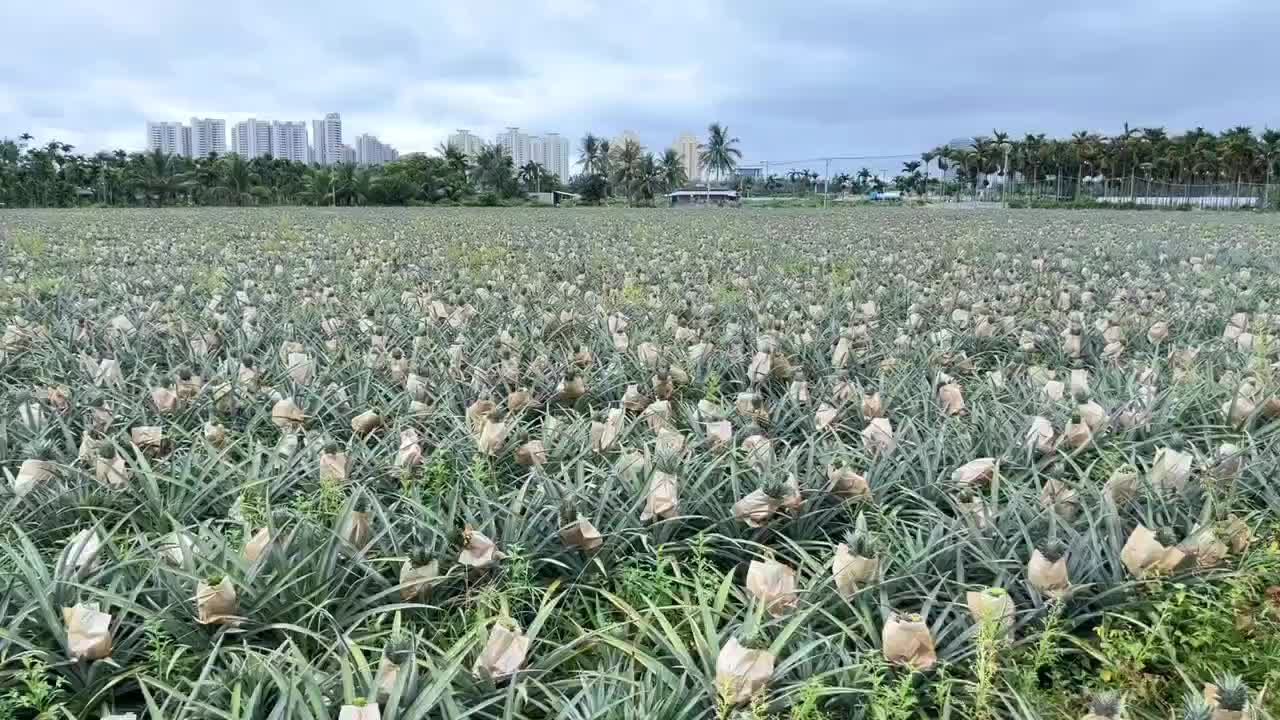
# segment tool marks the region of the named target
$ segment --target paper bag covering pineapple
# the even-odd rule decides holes
[[[716,665],[716,687],[721,698],[729,705],[739,705],[749,702],[752,697],[766,688],[773,673],[776,657],[759,638],[749,638],[745,645],[736,637],[731,637],[723,646],[717,656]]]
[[[896,612],[891,613],[882,630],[882,652],[887,661],[894,664],[905,665],[917,670],[927,670],[935,664],[937,659],[932,635],[922,616],[914,613],[902,614]]]
[[[530,646],[530,639],[525,636],[519,626],[509,619],[503,619],[493,626],[480,654],[473,665],[473,673],[479,677],[494,680],[502,679],[514,674],[523,666]]]

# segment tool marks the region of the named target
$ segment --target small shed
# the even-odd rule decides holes
[[[740,201],[739,193],[735,190],[717,189],[710,190],[677,190],[668,195],[671,207],[715,204],[716,206],[738,205]]]

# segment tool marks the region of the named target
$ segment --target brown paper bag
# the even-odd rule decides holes
[[[584,516],[579,515],[576,520],[561,527],[559,531],[561,539],[567,547],[580,549],[586,552],[594,551],[602,545],[603,541],[602,536],[589,519]]]
[[[21,465],[18,473],[13,480],[14,494],[19,497],[23,497],[38,484],[52,480],[56,475],[56,465],[50,461],[35,459],[27,459]]]
[[[1027,449],[1042,455],[1053,454],[1054,447],[1055,432],[1049,420],[1041,416],[1037,416],[1032,419],[1031,427],[1025,435],[1025,445]]]
[[[828,466],[826,474],[829,482],[828,491],[843,498],[869,502],[872,498],[872,493],[866,478],[849,467],[833,465]]]
[[[399,575],[400,589],[400,595],[402,602],[411,602],[427,593],[439,576],[439,563],[435,559],[422,566],[416,566],[409,560],[405,560],[401,566]]]
[[[383,421],[380,415],[371,410],[368,410],[358,415],[351,420],[351,426],[354,434],[359,437],[365,437],[383,425]]]
[[[865,586],[871,583],[879,576],[879,559],[852,554],[847,544],[841,543],[836,545],[832,562],[831,570],[838,592],[842,598],[848,600],[859,590],[860,586]]]
[[[141,450],[152,452],[158,452],[162,450],[164,445],[164,438],[162,429],[157,426],[138,426],[131,429],[131,442]]]
[[[334,451],[323,451],[319,457],[319,482],[324,483],[344,483],[347,478],[347,456],[345,452]]]
[[[955,383],[948,383],[939,387],[938,392],[938,398],[944,414],[954,416],[962,414],[966,412],[966,407],[962,391],[959,385]]]
[[[301,429],[305,421],[305,415],[300,407],[296,404],[292,398],[283,398],[274,403],[271,412],[272,421],[280,430],[285,432]]]
[[[108,657],[112,652],[111,615],[100,611],[98,603],[80,603],[72,607],[64,607],[62,611],[67,637],[68,655],[74,660],[95,660]]]
[[[394,467],[407,469],[415,467],[422,462],[422,453],[419,443],[420,437],[414,428],[403,428],[400,433],[400,440],[396,457],[394,461]]]
[[[660,471],[655,469],[650,479],[646,497],[645,507],[641,515],[641,520],[646,522],[654,518],[666,519],[676,516],[679,504],[678,493],[678,481],[675,475]]]
[[[766,649],[747,649],[740,644],[736,637],[731,637],[720,650],[716,663],[716,685],[721,697],[729,705],[738,705],[748,702],[755,694],[765,690],[774,671],[775,655]]]
[[[1012,628],[1015,621],[1016,606],[1011,596],[1001,588],[988,588],[980,592],[970,591],[966,593],[966,605],[975,623],[990,621],[996,622],[1002,633],[1008,633]]]
[[[269,528],[264,527],[257,530],[250,540],[245,545],[242,552],[244,560],[249,563],[255,563],[267,552],[272,540],[272,535]]]
[[[985,485],[993,480],[999,470],[995,458],[989,457],[975,459],[957,468],[951,475],[952,483],[967,487],[973,487]]]
[[[203,579],[198,582],[195,600],[197,611],[197,621],[201,624],[214,624],[235,625],[239,619],[237,615],[239,609],[236,591],[229,578],[223,577],[218,583],[211,585]]]
[[[1055,561],[1048,560],[1037,548],[1033,553],[1027,567],[1027,578],[1029,584],[1043,594],[1051,596],[1060,595],[1066,592],[1069,588],[1067,560],[1064,556]]]
[[[791,611],[798,603],[798,595],[796,589],[795,573],[793,569],[774,560],[758,561],[752,560],[749,566],[746,578],[746,588],[749,594],[762,603],[771,615],[779,617]]]
[[[1156,453],[1148,478],[1152,485],[1158,489],[1181,491],[1185,488],[1191,473],[1192,462],[1193,458],[1189,453],[1162,447]]]
[[[370,513],[361,511],[352,511],[347,516],[342,525],[340,536],[357,549],[363,549],[368,543],[371,535],[370,522]]]
[[[116,452],[109,458],[100,456],[96,458],[95,467],[95,480],[113,489],[121,489],[128,485],[130,474],[123,457]]]
[[[1141,525],[1133,530],[1121,551],[1120,560],[1135,578],[1145,578],[1154,573],[1161,573],[1165,574],[1173,572],[1180,566],[1185,558],[1185,554],[1177,548],[1167,547],[1160,543],[1154,532]]]
[[[463,547],[456,562],[469,568],[480,569],[490,567],[507,556],[498,550],[495,543],[482,533],[467,527],[463,533]]]
[[[534,440],[525,443],[518,447],[515,453],[515,458],[517,463],[523,466],[537,466],[547,463],[547,453],[543,441],[539,440]]]
[[[746,521],[748,525],[754,528],[763,527],[769,520],[782,506],[782,500],[768,495],[761,488],[753,491],[735,503],[733,508],[735,518]]]
[[[473,666],[473,673],[479,677],[495,680],[507,677],[517,672],[523,666],[531,642],[513,622],[509,629],[500,622],[492,628],[481,653]]]
[[[926,670],[934,665],[937,659],[932,636],[923,618],[916,614],[903,615],[895,612],[890,615],[882,630],[882,651],[885,658],[889,663],[905,665],[917,670]]]
[[[168,415],[173,413],[177,410],[179,402],[178,395],[173,391],[167,388],[159,387],[153,387],[150,392],[150,398],[153,405],[158,412],[162,415]]]
[[[877,454],[889,454],[896,448],[896,442],[892,425],[889,418],[873,418],[868,425],[862,431],[863,440],[868,449]]]

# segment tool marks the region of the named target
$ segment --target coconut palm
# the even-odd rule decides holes
[[[253,204],[256,198],[253,190],[261,185],[261,178],[254,172],[251,164],[238,154],[232,153],[219,160],[219,177],[218,184],[215,188],[218,195],[225,198],[233,204],[238,205]]]
[[[144,196],[157,207],[160,207],[184,187],[185,178],[180,175],[177,168],[177,156],[156,149],[139,157],[140,162],[136,165],[132,180],[141,190]]]
[[[742,156],[742,152],[736,146],[740,142],[739,138],[730,136],[728,128],[717,122],[713,122],[708,127],[708,133],[706,143],[699,146],[699,159],[703,167],[708,168],[715,176],[718,181],[733,172]]]
[[[520,168],[518,174],[518,179],[525,184],[525,188],[539,192],[541,191],[541,183],[546,174],[544,167],[538,162],[530,161]]]
[[[659,163],[664,182],[664,188],[668,191],[674,191],[685,185],[689,180],[683,160],[675,149],[669,147],[664,153]]]

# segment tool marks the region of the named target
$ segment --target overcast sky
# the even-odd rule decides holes
[[[915,153],[953,138],[999,130],[1064,134],[1080,128],[1113,133],[1124,124],[1219,129],[1236,124],[1280,126],[1280,0],[1021,0],[877,2],[647,0],[641,3],[570,0],[507,2],[338,2],[327,0],[248,2],[6,0],[0,46],[0,138],[30,131],[40,142],[56,137],[89,152],[106,147],[141,148],[146,119],[183,120],[196,116],[306,120],[337,110],[343,117],[345,140],[368,131],[404,151],[430,150],[455,128],[469,128],[489,139],[508,124],[533,132],[557,131],[575,140],[588,130],[609,138],[631,128],[650,149],[662,150],[683,130],[703,135],[710,120],[727,124],[751,162],[829,155]]]

